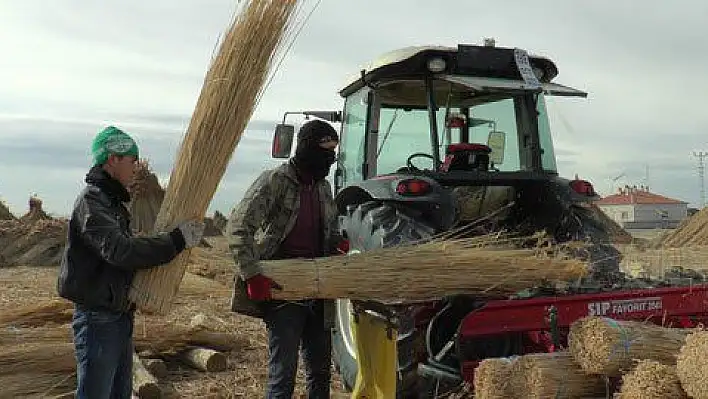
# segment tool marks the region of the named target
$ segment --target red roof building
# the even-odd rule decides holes
[[[611,218],[621,225],[626,229],[640,229],[673,228],[687,217],[688,203],[683,201],[650,192],[648,187],[635,187],[624,186],[619,192],[596,201],[596,205]]]
[[[686,202],[649,192],[646,188],[643,187],[638,189],[630,188],[619,193],[608,196],[596,201],[596,205],[616,205],[639,204],[651,205],[674,204],[688,204]]]

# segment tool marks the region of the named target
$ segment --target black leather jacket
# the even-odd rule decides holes
[[[128,192],[118,181],[112,178],[101,167],[93,167],[86,176],[87,187],[81,192],[75,203],[69,223],[67,244],[62,258],[57,285],[58,294],[62,297],[92,310],[128,311],[131,307],[128,298],[128,291],[136,270],[149,268],[168,263],[180,252],[184,249],[184,238],[177,229],[169,233],[162,233],[148,237],[133,237],[130,228],[130,215],[124,204],[130,200]]]

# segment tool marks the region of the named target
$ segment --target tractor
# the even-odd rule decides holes
[[[332,177],[342,233],[348,240],[351,253],[412,243],[451,230],[470,236],[498,231],[545,232],[558,242],[583,239],[591,244],[583,254],[592,266],[591,274],[562,295],[547,288],[531,289],[512,298],[478,298],[462,295],[425,302],[366,302],[344,299],[336,300],[336,324],[333,334],[333,359],[346,388],[353,389],[357,374],[356,352],[349,324],[355,310],[373,313],[390,322],[397,330],[398,380],[396,385],[399,397],[431,396],[429,388],[471,382],[477,363],[486,358],[552,351],[564,345],[568,324],[596,308],[589,306],[622,289],[639,289],[638,293],[657,288],[652,284],[627,288],[625,276],[619,271],[620,254],[611,244],[608,232],[590,204],[599,197],[589,181],[559,177],[546,104],[546,96],[587,97],[585,92],[552,82],[559,72],[553,61],[517,48],[497,47],[492,39],[480,45],[409,47],[387,53],[354,76],[338,93],[345,99],[342,111],[288,111],[275,129],[271,155],[275,158],[289,158],[293,143],[295,125],[285,123],[288,115],[299,114],[341,124],[337,161]]]

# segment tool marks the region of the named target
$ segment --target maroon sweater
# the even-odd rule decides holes
[[[296,221],[291,231],[282,243],[278,252],[282,258],[312,258],[322,256],[322,222],[321,207],[317,190],[314,185],[314,181],[311,175],[299,175],[301,185],[300,188],[300,206]]]

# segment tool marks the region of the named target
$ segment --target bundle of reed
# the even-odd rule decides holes
[[[49,324],[38,327],[22,327],[10,326],[0,329],[0,346],[5,347],[13,347],[18,345],[30,343],[35,344],[58,344],[72,342],[72,333],[70,324],[66,324],[58,326]]]
[[[218,229],[215,224],[214,220],[208,217],[204,219],[205,227],[203,235],[205,237],[211,237],[223,235],[223,234],[222,230]]]
[[[512,372],[516,362],[517,356],[512,358],[490,358],[482,361],[475,370],[474,375],[474,390],[475,398],[482,399],[510,399],[518,397],[518,388],[512,382]]]
[[[74,392],[76,388],[76,374],[72,371],[68,371],[59,373],[39,372],[26,372],[0,376],[0,398],[52,398],[56,399],[63,398],[72,399],[75,397]]]
[[[603,374],[609,376],[618,376],[632,368],[634,360],[654,360],[667,365],[672,365],[676,363],[676,357],[691,330],[669,328],[647,323],[632,321],[621,321],[602,317],[592,316],[578,320],[571,325],[568,341],[570,350],[579,365],[589,374]]]
[[[48,301],[32,304],[28,306],[21,306],[3,310],[2,314],[0,314],[0,325],[6,326],[25,327],[31,327],[42,326],[49,323],[60,324],[64,324],[71,321],[73,313],[73,304],[67,300],[61,299],[53,299]]]
[[[676,367],[662,364],[656,361],[650,360],[641,360],[633,370],[623,376],[620,390],[614,399],[662,399],[667,398],[680,399],[689,398],[683,389],[679,380]]]
[[[73,377],[76,368],[73,343],[67,342],[61,342],[48,341],[44,342],[19,343],[14,345],[0,346],[0,385],[3,397],[41,397],[57,390],[64,391],[72,386],[74,382]]]
[[[520,356],[512,367],[512,379],[521,379],[517,382],[512,381],[512,386],[515,392],[524,398],[589,398],[606,396],[607,387],[604,377],[588,375],[575,363],[571,354],[567,352],[555,352],[553,353],[543,353]]]
[[[296,6],[297,0],[248,0],[235,20],[221,45],[218,53],[208,71],[185,137],[179,150],[164,200],[155,224],[156,230],[166,230],[180,220],[203,218],[234,151],[260,97],[275,55],[290,25]],[[129,294],[130,299],[144,312],[163,313],[168,311],[185,271],[190,251],[188,250],[163,267],[138,272],[135,278]]]
[[[686,337],[685,345],[681,349],[677,357],[677,373],[682,386],[688,395],[693,398],[708,398],[708,355],[708,331],[696,331]]]
[[[225,215],[220,212],[217,210],[216,212],[215,210],[213,217],[214,227],[218,230],[223,234],[223,232],[228,222],[228,220]]]
[[[47,266],[57,265],[60,259],[61,252],[65,244],[67,224],[64,219],[41,219],[33,222],[11,221],[4,221],[0,223],[0,266],[32,265]]]
[[[566,281],[576,279],[586,275],[588,270],[586,263],[566,255],[565,250],[572,247],[577,243],[529,248],[520,248],[517,244],[533,237],[511,238],[501,238],[496,234],[472,238],[454,239],[437,239],[417,244],[385,248],[354,254],[313,259],[281,260],[261,262],[264,274],[270,277],[283,288],[273,292],[274,298],[291,300],[309,298],[347,298],[361,300],[407,300],[430,299],[459,294],[469,294],[492,297],[502,297],[551,281]]]
[[[128,189],[131,194],[131,201],[129,205],[132,221],[132,227],[135,232],[146,234],[152,232],[153,230],[158,213],[165,195],[165,191],[161,186],[157,177],[151,170],[147,160],[141,160],[137,162],[133,180]]]
[[[34,342],[24,343],[0,347],[0,377],[17,373],[32,372],[57,373],[70,372],[75,371],[74,347],[73,343],[69,342]]]

